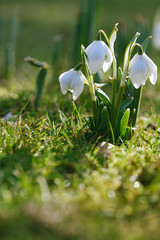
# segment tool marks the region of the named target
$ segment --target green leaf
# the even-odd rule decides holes
[[[103,135],[110,127],[110,123],[108,111],[106,106],[104,106],[101,113],[101,130],[103,131]]]
[[[88,41],[87,44],[88,44],[93,41],[96,31],[97,23],[97,19],[99,12],[99,1],[97,0],[89,0],[88,3],[88,26],[86,26],[87,30],[87,34],[86,38],[87,37],[86,41]]]
[[[89,126],[91,131],[94,132],[95,131],[95,127],[94,122],[92,117],[89,117]]]
[[[100,88],[107,85],[107,83],[94,83],[96,88]]]
[[[109,38],[110,46],[111,49],[114,53],[114,45],[117,35],[118,28],[117,30],[118,23],[116,24],[115,25],[113,29]]]
[[[127,126],[126,130],[125,137],[126,140],[130,140],[133,136],[134,134],[134,130],[136,130],[131,127]]]
[[[130,52],[137,39],[140,34],[140,33],[137,32],[128,45],[125,51],[124,60],[123,71],[125,67],[128,60],[129,60]]]
[[[134,98],[132,97],[129,98],[123,101],[120,108],[120,112],[124,112],[126,109],[132,102]]]
[[[152,36],[148,36],[150,37],[146,38],[142,45],[143,52],[145,53],[147,49],[148,45],[152,38]]]
[[[44,86],[46,74],[47,74],[47,69],[43,68],[39,71],[39,73],[37,77],[36,85],[35,94],[35,107],[38,108],[40,104],[41,100],[41,98]]]
[[[41,62],[36,59],[32,57],[29,56],[24,59],[24,60],[34,66],[37,67],[45,69],[48,69],[49,67],[47,63],[45,62]]]
[[[133,95],[134,99],[132,103],[131,110],[131,116],[130,118],[132,126],[133,128],[136,124],[136,122],[140,106],[142,94],[143,89],[143,85],[141,85],[141,87],[137,89],[134,88],[134,90]]]
[[[112,105],[110,100],[109,97],[105,94],[107,93],[103,92],[100,88],[97,88],[96,91],[96,93],[103,103],[104,103],[110,110]]]
[[[99,128],[101,124],[101,113],[104,106],[103,102],[100,102],[97,107],[98,107],[98,120],[97,124],[98,126],[97,127]]]
[[[67,120],[67,119],[64,113],[59,109],[58,111],[59,113],[60,119],[64,124]]]
[[[119,80],[121,80],[123,73],[121,67],[118,67],[118,74]]]
[[[115,137],[114,132],[110,121],[109,123],[111,132],[112,140],[113,145],[115,145]]]
[[[125,112],[121,120],[120,125],[120,137],[121,137],[125,136],[126,130],[128,124],[130,113],[130,109],[128,108]]]

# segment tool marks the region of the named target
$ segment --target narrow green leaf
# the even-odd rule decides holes
[[[62,43],[63,39],[63,35],[59,35],[61,34],[57,35],[54,37],[54,46],[52,56],[52,64],[54,68],[57,64],[58,62],[59,64],[59,60],[62,50],[62,45],[63,45]]]
[[[95,87],[98,88],[100,88],[107,85],[107,83],[95,83]]]
[[[109,123],[111,132],[112,140],[113,145],[115,145],[115,137],[114,132],[110,121]]]
[[[110,109],[112,105],[110,100],[108,96],[107,96],[105,92],[104,92],[99,88],[97,88],[96,91],[97,96],[98,96],[105,105]]]
[[[98,116],[97,127],[99,128],[101,124],[101,113],[104,106],[103,102],[100,102],[97,107],[98,107]]]
[[[0,15],[0,34],[1,32],[0,37],[0,48],[1,46],[1,45],[3,42],[4,29],[5,25],[5,21]]]
[[[104,106],[101,113],[101,129],[103,132],[104,135],[105,133],[110,127],[110,123],[108,111],[106,106]]]
[[[43,68],[42,68],[39,73],[37,79],[36,83],[35,96],[35,107],[38,108],[40,104],[42,93],[44,86],[45,78],[47,73],[47,69]]]
[[[75,105],[74,101],[72,102],[73,106],[73,113],[75,117],[75,120],[76,124],[78,120],[79,125],[82,126],[82,124],[81,117],[76,105]]]
[[[5,64],[5,72],[4,74],[6,78],[10,78],[15,72],[16,68],[16,45],[19,29],[19,23],[18,14],[17,10],[14,10],[12,16],[11,20],[10,21],[10,25],[8,35],[8,37],[6,45],[6,49]]]
[[[130,55],[130,51],[132,48],[132,47],[136,41],[138,37],[138,36],[141,34],[137,32],[128,45],[125,51],[124,60],[123,71],[128,60]]]
[[[12,14],[12,17],[10,22],[9,37],[9,42],[11,42],[15,45],[17,40],[19,29],[19,22],[18,11],[19,10],[15,9]]]
[[[99,11],[99,1],[97,0],[88,0],[88,37],[87,35],[88,44],[93,41],[94,37],[96,33],[97,23],[97,19]]]
[[[133,137],[134,133],[134,129],[131,127],[127,126],[125,135],[125,139],[128,140],[129,140]]]
[[[36,67],[45,68],[43,69],[48,69],[49,66],[48,65],[46,62],[41,62],[36,59],[32,57],[29,56],[24,59],[24,61],[25,61]]]
[[[130,109],[128,108],[125,112],[121,120],[120,125],[120,137],[123,137],[125,135],[127,126],[128,124],[130,113]]]
[[[64,124],[67,120],[67,119],[64,113],[59,109],[58,111],[59,113],[60,119]]]
[[[113,29],[109,38],[110,46],[112,51],[114,52],[114,45],[117,35],[118,28],[117,30],[118,23],[116,23]]]
[[[122,69],[121,67],[118,67],[118,75],[120,81],[121,79],[123,74]]]
[[[92,132],[96,131],[95,130],[95,127],[94,122],[92,117],[89,117],[89,126]]]
[[[87,32],[87,23],[88,21],[87,16],[86,1],[84,0],[80,0],[80,4],[78,14],[77,13],[77,18],[74,32],[72,48],[72,61],[73,65],[78,64],[76,63],[80,61],[80,53],[79,49],[82,43],[86,44],[85,40]]]
[[[132,97],[129,98],[122,102],[120,109],[120,112],[124,112],[126,109],[132,102],[134,98]]]
[[[142,94],[143,89],[143,85],[141,85],[141,87],[137,89],[134,88],[133,96],[134,100],[133,100],[131,108],[131,119],[130,117],[132,126],[133,128],[136,124],[136,122],[140,106]]]
[[[152,38],[152,36],[148,36],[150,37],[146,38],[142,45],[143,52],[145,53],[147,49],[148,45]]]

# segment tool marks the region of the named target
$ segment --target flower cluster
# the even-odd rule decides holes
[[[113,59],[112,57],[112,53],[109,47],[103,41],[99,40],[92,42],[85,50],[86,55],[87,54],[89,68],[91,73],[94,74],[101,70],[103,67],[103,71],[106,72],[108,71],[112,64]],[[72,69],[62,74],[61,74],[59,78],[62,94],[66,94],[68,92],[66,91],[71,91],[73,94],[73,100],[76,100],[82,92],[84,88],[84,82],[86,82],[87,81],[81,70]]]
[[[135,88],[139,88],[141,85],[145,85],[147,78],[149,78],[151,83],[155,86],[157,79],[157,67],[151,59],[144,53],[142,54],[136,54],[131,60],[129,64],[129,76]],[[95,40],[97,41],[93,41],[85,50],[86,55],[87,53],[89,69],[92,74],[95,74],[103,68],[103,72],[107,72],[110,68],[112,64],[113,60],[112,52],[105,42],[100,40]],[[83,73],[79,70],[72,69],[68,71],[61,74],[59,78],[62,94],[66,94],[68,90],[73,93],[73,100],[76,100],[82,92],[84,88],[84,82],[86,82],[86,79]]]
[[[136,43],[137,39],[140,34],[137,32],[128,45],[125,51],[123,69],[119,68],[122,76],[118,76],[117,71],[118,73],[117,63],[114,50],[114,45],[117,35],[117,24],[116,24],[109,38],[102,29],[98,33],[98,40],[93,41],[85,50],[83,44],[81,48],[82,62],[75,67],[75,68],[61,74],[59,78],[62,94],[66,94],[70,90],[73,94],[73,100],[75,101],[81,94],[84,88],[84,83],[88,85],[93,107],[93,112],[95,131],[99,131],[102,135],[110,132],[109,138],[112,135],[113,142],[118,135],[121,139],[125,136],[127,129],[127,125],[130,121],[130,125],[135,126],[138,111],[141,91],[136,92],[136,90],[145,84],[147,79],[149,78],[151,83],[155,86],[157,79],[157,67],[151,59],[145,53],[149,42],[151,38],[147,38],[142,45]],[[112,102],[109,98],[98,85],[94,83],[94,74],[102,70],[105,73],[110,69],[113,64],[113,77],[109,77],[112,82]],[[128,88],[132,88],[129,92],[126,99],[123,93],[127,82],[131,82],[133,84],[127,84],[126,92]],[[138,47],[138,53],[131,58],[133,51],[135,47]],[[107,42],[101,40],[102,33]],[[85,74],[83,74],[81,70],[83,66]],[[118,94],[116,90],[119,84]],[[134,86],[134,92],[132,87],[132,86]],[[134,106],[134,109],[131,107]]]

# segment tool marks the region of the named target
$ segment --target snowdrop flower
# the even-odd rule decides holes
[[[94,74],[98,72],[99,70],[103,68],[103,71],[106,72],[108,71],[111,66],[113,60],[112,53],[108,46],[106,45],[104,41],[99,40],[95,40],[97,41],[94,41],[87,47],[85,51],[88,57],[88,61],[90,70],[92,74]]]
[[[68,71],[63,73],[59,76],[60,85],[62,93],[63,94],[65,95],[67,92],[68,91],[72,92],[73,94],[73,99],[74,101],[79,97],[82,92],[84,88],[84,81],[87,81],[85,77],[81,71],[80,70],[78,71],[74,69],[72,69]]]
[[[138,89],[141,85],[145,85],[145,83],[148,77],[149,77],[150,81],[153,85],[155,85],[157,80],[157,67],[151,59],[144,53],[140,55],[138,54],[137,54],[131,59],[129,67],[129,76],[135,88]]]
[[[155,24],[153,28],[153,35],[152,33],[153,36],[152,41],[153,39],[152,43],[155,49],[160,50],[160,22],[159,22],[155,23]]]

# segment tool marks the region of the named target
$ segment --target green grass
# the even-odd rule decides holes
[[[132,139],[117,146],[86,138],[87,127],[84,122],[90,113],[90,106],[86,89],[76,102],[77,110],[73,106],[70,93],[62,97],[57,77],[53,77],[51,59],[53,46],[53,35],[63,33],[65,45],[65,56],[61,56],[62,65],[58,66],[58,69],[54,76],[66,71],[70,63],[70,51],[75,21],[76,12],[78,8],[78,1],[70,1],[64,6],[64,1],[1,1],[1,12],[9,18],[12,7],[18,6],[21,22],[20,30],[17,47],[17,74],[9,80],[0,77],[0,223],[0,240],[24,240],[57,239],[75,240],[84,239],[89,240],[118,239],[136,240],[151,239],[156,240],[160,238],[159,222],[160,212],[160,146],[159,113],[160,109],[159,98],[160,85],[159,80],[154,88],[148,81],[144,88],[140,113],[138,121],[138,126]],[[102,6],[101,27],[109,31],[121,16],[125,17],[129,28],[128,35],[133,35],[135,23],[132,18],[135,14],[139,2],[139,11],[149,22],[148,28],[151,32],[151,21],[159,2],[154,0],[152,10],[148,1],[136,1],[128,3],[116,0],[114,5],[109,1]],[[43,61],[47,61],[51,66],[47,77],[41,105],[37,112],[34,108],[34,92],[37,70],[23,61],[28,54]],[[2,118],[9,112],[13,113],[13,118],[7,121]],[[154,61],[158,61],[155,53],[150,47],[150,52]],[[4,56],[5,32],[1,49],[2,56]],[[3,76],[3,58],[1,56],[1,76]],[[105,88],[109,91],[110,85]],[[62,15],[58,14],[62,10]]]

